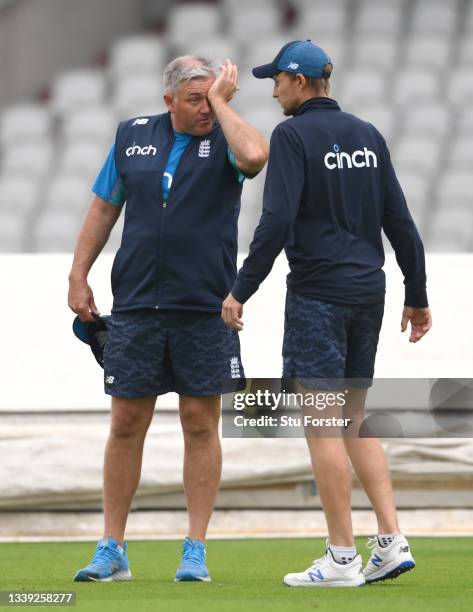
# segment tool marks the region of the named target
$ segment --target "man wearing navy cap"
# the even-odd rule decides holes
[[[385,285],[382,229],[391,243],[404,276],[405,296],[401,332],[411,323],[410,342],[418,342],[432,326],[427,300],[424,249],[390,160],[385,140],[375,127],[350,114],[342,112],[337,102],[329,97],[332,62],[323,49],[308,40],[287,43],[271,63],[252,69],[256,78],[274,78],[274,96],[289,119],[278,125],[272,134],[262,214],[247,257],[222,308],[222,318],[233,329],[242,330],[243,305],[256,291],[284,247],[289,263],[283,349],[283,380],[291,382],[302,396],[339,388],[344,391],[345,413],[352,417],[347,431],[326,430],[307,437],[314,473],[328,526],[329,538],[326,553],[304,572],[285,575],[284,582],[291,586],[355,586],[395,577],[415,567],[408,543],[399,528],[388,466],[380,441],[373,437],[359,438],[357,426],[362,421],[367,389],[372,383],[377,346],[384,310]],[[351,482],[350,461],[374,508],[378,523],[378,536],[370,540],[371,556],[364,570],[354,542],[351,519]]]

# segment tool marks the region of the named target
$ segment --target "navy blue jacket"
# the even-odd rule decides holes
[[[382,269],[385,260],[381,230],[385,232],[394,249],[398,263],[404,275],[405,305],[416,307],[427,307],[424,249],[393,168],[385,140],[373,125],[342,111],[336,102],[329,98],[313,98],[301,105],[293,117],[278,125],[272,134],[268,167],[263,200],[263,213],[250,246],[250,250],[231,292],[243,304],[258,288],[270,271],[276,257],[284,246],[290,267],[287,283],[289,289],[331,303],[351,305],[383,302],[385,293],[385,277]]]
[[[236,277],[237,227],[242,186],[228,158],[227,143],[222,130],[217,123],[206,136],[192,138],[177,167],[167,201],[163,202],[162,178],[174,139],[169,113],[140,120],[131,120],[119,124],[115,144],[115,162],[126,196],[125,218],[122,242],[114,261],[112,271],[113,312],[142,308],[152,308],[211,311],[220,312],[222,301],[230,290]]]

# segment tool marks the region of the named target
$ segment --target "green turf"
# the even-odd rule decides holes
[[[456,612],[473,610],[472,538],[409,538],[417,564],[415,570],[394,580],[354,589],[330,588],[320,589],[289,588],[282,584],[282,576],[289,571],[301,571],[323,552],[325,542],[320,539],[255,540],[209,541],[207,545],[209,567],[213,581],[209,583],[174,583],[173,578],[179,559],[180,541],[130,542],[128,552],[134,579],[125,583],[74,583],[71,578],[77,568],[87,565],[95,546],[91,543],[60,543],[0,544],[0,590],[74,590],[77,594],[77,610],[125,610],[129,612],[156,611],[254,612],[299,612],[307,610],[325,610],[353,612],[371,610],[379,612],[420,611]],[[363,540],[358,540],[358,548],[366,561],[368,553]]]

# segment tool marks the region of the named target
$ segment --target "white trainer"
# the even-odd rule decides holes
[[[328,549],[322,558],[313,561],[313,565],[303,572],[287,574],[284,578],[284,583],[289,586],[302,587],[356,587],[365,585],[365,580],[362,569],[362,561],[361,557],[358,553],[352,561],[346,564],[337,563]]]
[[[371,583],[388,579],[393,579],[406,572],[412,570],[415,566],[415,562],[410,551],[410,547],[406,538],[401,534],[397,534],[394,538],[392,543],[385,547],[381,547],[376,536],[368,539],[367,547],[371,549],[371,556],[366,566],[363,571],[365,577],[366,583]]]

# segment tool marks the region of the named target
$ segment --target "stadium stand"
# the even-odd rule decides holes
[[[366,103],[379,102],[384,100],[386,92],[386,87],[385,78],[383,74],[372,69],[361,68],[351,70],[346,75],[342,87],[341,99],[347,105],[354,105],[362,103]]]
[[[431,102],[408,109],[402,126],[403,132],[406,136],[409,135],[432,135],[438,138],[442,138],[446,136],[451,126],[451,116],[447,108],[442,105],[435,102]]]
[[[173,46],[175,56],[187,54],[195,54],[207,57],[213,58],[216,64],[220,65],[227,58],[235,58],[233,61],[237,62],[241,70],[240,53],[239,45],[236,41],[218,34],[217,36],[209,36],[204,38],[200,38],[187,43],[181,43]]]
[[[114,136],[116,128],[116,121],[112,107],[103,105],[88,108],[75,110],[65,118],[62,129],[63,138],[67,141],[74,142],[78,142],[82,141],[109,144],[112,140]]]
[[[144,74],[142,75],[130,75],[117,82],[114,91],[114,101],[116,116],[119,122],[129,117],[164,112],[165,108],[162,98],[162,88],[160,80],[153,74]]]
[[[394,158],[394,162],[399,171],[408,169],[423,174],[431,175],[438,166],[441,151],[438,140],[434,137],[420,137],[408,135],[400,141],[395,151]]]
[[[222,17],[220,9],[218,5],[203,2],[201,3],[177,5],[170,13],[168,21],[168,42],[179,44],[187,44],[196,37],[203,38],[216,35],[221,31],[222,21]]]
[[[309,32],[317,32],[317,30],[323,30],[324,33],[331,34],[340,34],[345,30],[346,24],[346,11],[345,6],[342,2],[328,3],[313,3],[307,2],[300,6],[296,27],[303,28]]]
[[[1,116],[0,127],[0,142],[2,155],[4,155],[10,143],[27,140],[32,141],[42,141],[49,137],[51,128],[51,117],[49,108],[45,105],[33,104],[20,104],[8,108],[4,110]]]
[[[436,99],[438,94],[440,94],[437,74],[433,71],[413,71],[411,72],[404,72],[399,75],[395,89],[394,96],[396,104],[400,107],[412,106],[413,103],[425,103]]]
[[[250,68],[273,57],[287,40],[310,37],[326,49],[334,62],[333,97],[339,100],[343,108],[376,125],[385,136],[410,206],[429,250],[473,249],[466,232],[473,226],[472,185],[468,178],[473,162],[473,0],[248,0],[170,3],[161,30],[131,33],[112,42],[105,65],[83,67],[62,73],[50,83],[50,98],[44,102],[22,100],[0,111],[0,248],[1,252],[70,250],[90,197],[90,185],[113,141],[117,122],[128,117],[163,112],[161,73],[168,60],[179,54],[198,53],[212,57],[219,63],[228,56],[240,66],[240,89],[232,104],[269,138],[274,125],[284,119],[276,102],[271,100],[272,82],[253,79]],[[247,248],[261,208],[264,175],[245,183],[240,228],[240,249]],[[452,223],[462,221],[457,241]],[[115,231],[109,249],[119,244],[119,237]]]
[[[358,35],[363,36],[369,35],[373,33],[394,36],[399,36],[403,22],[402,4],[398,2],[378,2],[374,3],[369,0],[365,0],[360,5],[355,25]]]
[[[449,0],[446,2],[443,0],[419,0],[413,6],[413,12],[411,22],[412,31],[427,33],[452,35],[455,30],[457,24],[458,10],[458,2],[455,0]]]
[[[369,38],[360,40],[356,45],[354,49],[354,55],[353,59],[355,67],[361,69],[366,66],[370,66],[377,69],[391,72],[396,61],[398,53],[398,48],[397,39],[392,37],[370,36]]]
[[[159,74],[162,70],[166,62],[167,56],[167,48],[165,42],[157,36],[145,35],[122,39],[116,42],[113,46],[110,53],[110,78],[119,80],[127,77],[131,75],[143,74]]]
[[[79,70],[64,74],[57,78],[53,85],[52,90],[51,108],[53,112],[62,117],[76,109],[99,104],[104,100],[107,87],[106,76],[102,71],[90,69],[91,70]]]
[[[263,37],[271,37],[274,33],[279,31],[280,27],[281,16],[277,8],[273,6],[272,9],[261,7],[256,2],[251,8],[249,7],[245,12],[241,11],[235,12],[227,22],[228,33],[232,39],[241,44],[249,43]]]
[[[52,143],[46,140],[44,143],[31,141],[10,146],[2,157],[1,169],[3,176],[9,176],[27,174],[33,178],[40,178],[45,176],[51,166],[52,156]]]

